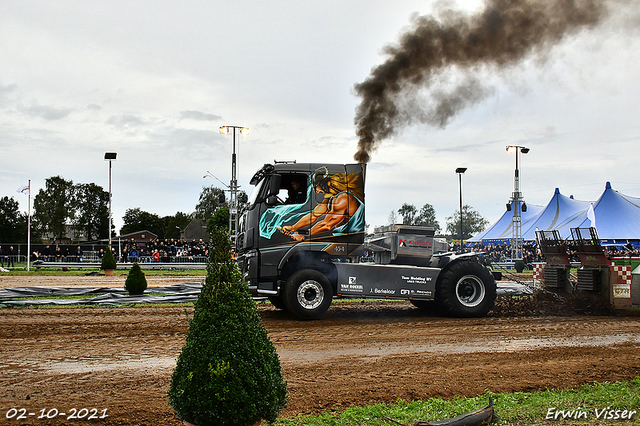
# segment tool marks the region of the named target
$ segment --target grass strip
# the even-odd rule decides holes
[[[611,425],[640,424],[640,376],[630,381],[596,383],[566,390],[548,390],[530,393],[518,392],[505,394],[488,391],[481,395],[471,398],[457,398],[448,401],[438,398],[408,402],[400,399],[394,404],[379,404],[360,407],[353,407],[340,411],[328,411],[316,416],[309,415],[278,419],[276,426],[358,426],[362,425],[375,426],[394,426],[385,417],[392,419],[404,425],[411,425],[416,420],[433,421],[451,418],[487,405],[490,397],[494,399],[494,408],[500,419],[490,424],[495,425]]]

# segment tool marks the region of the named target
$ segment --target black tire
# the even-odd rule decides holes
[[[291,275],[286,284],[283,299],[284,304],[287,310],[295,316],[301,319],[307,320],[316,319],[323,315],[328,309],[332,301],[333,294],[330,282],[323,274],[315,270],[307,269],[298,271]]]
[[[279,296],[272,296],[268,297],[268,299],[273,306],[277,309],[282,310],[286,310],[286,308],[283,299]]]
[[[436,288],[436,301],[440,310],[445,314],[456,317],[483,317],[493,308],[496,296],[496,285],[492,274],[482,265],[473,261],[460,261],[452,264],[439,278]]]

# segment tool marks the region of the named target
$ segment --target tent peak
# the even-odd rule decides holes
[[[555,188],[554,196],[556,194],[560,194],[559,188]]]
[[[605,190],[606,189],[611,189],[612,187],[611,188],[611,183],[607,181],[606,184]]]

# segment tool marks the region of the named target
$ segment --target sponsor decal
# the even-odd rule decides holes
[[[343,292],[353,292],[360,293],[360,294],[364,292],[363,285],[359,284],[353,284],[349,283],[349,284],[342,283],[340,286],[340,291]]]
[[[429,241],[417,241],[405,239],[399,239],[399,247],[407,248],[408,247],[431,247],[433,242]]]
[[[631,298],[631,286],[628,284],[613,284],[613,297],[616,298]]]
[[[404,276],[405,275],[401,276],[402,281],[403,279],[406,283],[411,284],[425,284],[428,282],[432,281],[432,277],[412,276]]]
[[[375,288],[371,288],[370,290],[370,294],[378,294],[391,295],[396,293],[396,290],[394,289],[385,289]]]
[[[433,296],[432,291],[426,290],[415,289],[411,289],[410,291],[412,296],[420,296],[431,297]]]
[[[432,297],[432,291],[427,290],[411,289],[401,289],[400,292],[401,295],[415,297]]]

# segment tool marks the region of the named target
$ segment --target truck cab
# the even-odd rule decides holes
[[[314,292],[324,291],[324,301],[329,303],[334,292],[336,275],[335,262],[345,262],[362,255],[364,239],[364,194],[365,164],[353,164],[277,163],[264,165],[252,178],[251,184],[255,186],[240,220],[238,237],[236,243],[240,268],[252,294],[259,296],[267,296],[277,306],[287,306],[283,293],[284,285],[293,274],[302,270],[315,271],[327,278],[332,288],[309,287],[302,297],[318,304]]]

